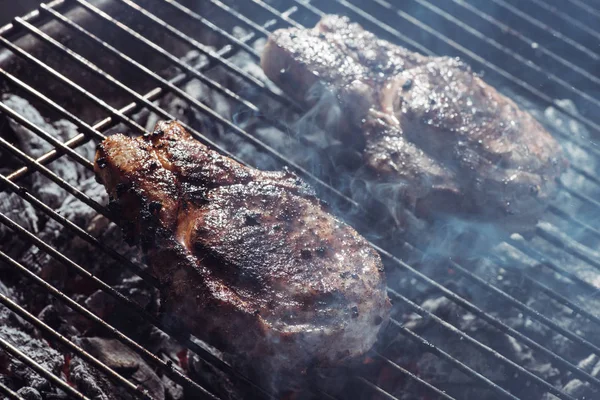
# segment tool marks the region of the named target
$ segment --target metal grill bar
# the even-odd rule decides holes
[[[93,164],[78,153],[35,125],[31,123],[13,110],[8,107],[3,103],[0,102],[0,111],[31,131],[56,147],[61,149],[61,152],[67,154],[76,161],[82,165],[88,170],[93,171]]]
[[[82,306],[42,279],[22,265],[0,250],[0,260],[9,265],[15,268],[21,273],[42,287],[49,293],[56,298],[65,303],[73,310],[79,313],[108,331],[121,342],[131,348],[146,359],[151,361],[158,366],[170,376],[174,381],[192,389],[197,393],[206,397],[216,399],[217,398],[201,386],[176,370],[170,367],[162,360],[157,357],[128,337]]]
[[[112,117],[108,117],[91,127],[87,124],[39,92],[27,85],[19,81],[18,87],[24,90],[31,94],[35,97],[42,100],[53,109],[70,121],[82,128],[89,133],[99,135],[104,138],[97,130],[106,129],[113,123]],[[44,165],[56,159],[59,155],[56,150],[52,150],[36,160]],[[179,74],[167,82],[172,86],[182,84],[189,79],[186,74]],[[79,135],[64,144],[70,147],[75,147],[83,143],[87,140],[84,135]],[[28,173],[28,167],[24,167],[7,176],[7,178],[13,180],[21,178]],[[159,87],[145,94],[144,97],[149,100],[153,100],[163,93],[163,88]],[[52,7],[63,4],[66,0],[55,0],[50,3],[40,5],[41,10],[52,10]],[[129,114],[137,107],[136,103],[131,103],[118,110],[124,114]],[[216,53],[223,57],[231,54],[233,50],[230,46],[226,46]],[[15,78],[9,75],[4,71],[0,69],[0,74],[13,83]],[[38,16],[39,12],[37,10],[22,19],[26,20]],[[245,43],[253,39],[254,35],[250,34],[240,40]],[[2,32],[7,32],[14,28],[13,24],[9,24],[2,29]],[[200,69],[208,68],[212,65],[209,63],[200,65]],[[268,21],[265,26],[267,27],[271,25],[273,21]],[[205,140],[202,138],[196,138],[199,140]]]
[[[415,381],[422,386],[426,388],[430,391],[436,394],[441,398],[448,400],[455,400],[455,399],[443,391],[434,386],[430,384],[424,380],[391,360],[383,355],[376,352],[377,357],[396,370],[407,376]],[[363,377],[359,379],[365,380]]]
[[[584,3],[580,0],[566,0],[569,2],[579,7],[585,11],[590,13],[597,17],[600,17],[600,11],[599,11],[595,8],[588,5]]]
[[[253,1],[266,9],[277,17],[283,21],[290,22],[289,18],[284,18],[280,16],[278,11],[271,7],[267,5],[263,2],[258,0],[253,0]],[[308,4],[304,4],[302,5],[311,11],[311,12],[315,13],[320,16],[322,16],[325,14],[323,12]],[[589,150],[590,148],[580,141],[576,139],[574,142],[579,146],[585,150]],[[594,148],[590,149],[596,154],[600,155],[600,151],[598,151]],[[572,137],[565,137],[568,141],[573,141]],[[359,14],[363,17],[368,14],[362,12]],[[294,26],[299,26],[295,22],[291,24]],[[583,172],[582,170],[576,169],[577,172]],[[295,0],[297,2],[299,1]]]
[[[380,395],[389,400],[398,400],[398,399],[374,384],[362,377],[358,377],[357,379],[368,387],[375,392]]]
[[[9,354],[23,363],[43,377],[54,384],[68,394],[72,398],[83,400],[91,400],[69,385],[51,372],[48,371],[35,361],[5,339],[0,336],[0,347]]]
[[[236,38],[214,24],[201,17],[201,16],[174,0],[163,0],[170,4],[201,23],[228,40],[239,45],[237,38]],[[238,20],[245,26],[251,28],[264,35],[268,35],[269,33],[267,27],[260,26],[250,19],[246,17],[232,8],[218,0],[208,0],[213,4],[223,10],[227,13],[234,16]],[[260,60],[260,54],[251,47],[247,54],[253,55],[256,60]]]
[[[83,349],[75,344],[21,307],[6,296],[0,293],[0,302],[7,308],[42,331],[51,335],[56,340],[80,356],[95,367],[99,369],[112,380],[116,383],[126,388],[132,394],[136,397],[141,397],[147,399],[153,399],[147,392],[141,389],[141,387],[134,385],[119,374]]]
[[[104,140],[105,136],[54,102],[42,94],[38,91],[9,74],[0,68],[0,75],[13,85],[41,100],[48,105],[54,110],[58,112],[71,122],[75,124],[86,133],[93,137],[99,136],[100,140]],[[85,134],[79,134],[63,144],[68,147],[74,148],[90,140]],[[57,150],[53,150],[35,160],[43,165],[55,160],[61,155]],[[22,168],[7,176],[8,179],[17,179],[26,175],[28,171],[26,168]]]
[[[48,73],[62,83],[78,92],[85,97],[90,99],[102,106],[109,111],[112,116],[118,119],[125,124],[136,131],[143,134],[147,131],[136,122],[131,119],[112,107],[101,99],[92,94],[58,72],[4,38],[5,37],[0,36],[0,43],[15,54],[20,56]]]
[[[573,85],[554,74],[543,69],[534,62],[524,57],[473,28],[464,23],[457,18],[444,11],[438,7],[425,0],[413,0],[450,22],[464,31],[481,40],[522,64],[526,67],[546,77],[560,86],[567,91],[585,99],[596,106],[600,107],[600,101],[594,98],[588,94],[572,86]]]
[[[173,121],[175,117],[155,105],[150,101],[120,82],[110,75],[106,73],[95,65],[95,64],[74,52],[30,24],[17,17],[14,22],[23,27],[35,36],[46,42],[62,53],[67,55],[85,68],[101,78],[105,81],[121,89],[126,92],[149,109],[162,117]],[[184,127],[197,138],[205,138],[198,131],[186,124],[182,123]],[[228,156],[237,160],[236,156],[228,152],[224,149],[220,149]],[[202,141],[207,143],[207,140]]]
[[[401,262],[403,268],[408,270],[420,279],[443,292],[446,297],[474,314],[496,328],[510,336],[518,338],[528,346],[542,352],[547,356],[587,381],[598,384],[598,380],[576,366],[517,331],[509,327],[497,319],[423,274],[415,270],[407,264]],[[387,289],[389,293],[414,309],[421,315],[425,314],[434,321],[448,329],[453,333],[458,335],[481,350],[491,355],[519,373],[523,373],[550,392],[561,398],[565,394],[534,374],[508,359],[497,352],[429,312],[423,309],[405,297],[391,289]],[[486,287],[493,287],[456,264],[451,262],[454,267],[461,270],[464,274],[477,281],[478,283],[483,282]],[[534,310],[529,309],[527,312],[533,317],[537,319],[542,316]],[[520,303],[515,299],[507,295],[505,296],[511,299],[511,303]],[[590,347],[594,347],[590,342]]]
[[[248,83],[255,86],[268,96],[298,112],[301,112],[301,107],[294,101],[287,97],[277,93],[268,88],[263,82],[247,74],[230,62],[206,48],[203,44],[191,38],[146,10],[129,0],[119,0],[141,13],[168,32],[204,54],[216,63],[223,66],[228,70]],[[167,4],[199,22],[221,36],[241,47],[243,42],[212,24],[196,13],[183,6],[178,3],[167,0],[162,0]],[[252,48],[251,56],[260,58],[256,51]],[[248,107],[253,107],[250,103]]]
[[[566,211],[556,206],[552,205],[548,207],[548,210],[554,213],[558,216],[584,229],[588,233],[600,239],[600,230],[597,229],[589,225],[570,215]]]
[[[288,17],[282,14],[281,14],[283,18],[283,20],[288,19],[290,19]],[[263,2],[259,2],[257,3],[261,3]]]
[[[587,47],[584,46],[564,35],[546,24],[541,22],[508,3],[504,0],[491,0],[496,4],[506,9],[515,15],[535,26],[552,34],[552,36],[577,49],[590,58],[594,60],[600,60],[600,55]]]
[[[107,247],[87,232],[69,220],[62,216],[26,191],[24,187],[19,186],[0,174],[0,187],[4,187],[13,192],[18,194],[35,208],[41,211],[57,222],[66,227],[87,242],[126,266],[132,270],[146,282],[154,287],[158,287],[159,283],[154,277],[148,274],[138,265],[112,249]]]
[[[96,202],[88,196],[65,181],[46,167],[40,164],[32,158],[8,142],[4,138],[0,137],[0,146],[25,163],[32,167],[66,191],[86,204],[100,214],[110,219],[110,211]]]
[[[473,369],[467,366],[448,353],[436,346],[417,334],[406,328],[396,320],[392,319],[391,322],[395,327],[399,329],[402,334],[412,339],[421,345],[427,351],[437,356],[452,365],[467,376],[479,381],[483,382],[497,394],[503,398],[507,398],[513,400],[519,400],[517,397]]]
[[[0,383],[0,393],[2,393],[7,396],[12,400],[25,400],[17,393],[12,390],[1,382]]]
[[[473,278],[477,278],[474,275],[471,274],[469,275]],[[461,268],[462,273],[463,272],[467,272],[467,271]],[[256,1],[253,2],[257,3],[261,3],[262,2]],[[484,281],[480,280],[479,280],[480,283]],[[513,303],[515,304],[519,304],[518,301],[517,303]],[[556,325],[554,326],[553,327],[553,328],[558,326]],[[521,303],[520,307],[523,306]],[[500,290],[500,292],[504,294],[504,292],[501,292]],[[548,322],[550,321],[546,321],[544,322]],[[511,297],[509,296],[508,296],[509,298]]]
[[[218,367],[227,371],[232,372],[229,366],[194,343],[187,337],[182,337],[166,327],[139,305],[114,289],[65,256],[60,253],[1,213],[0,214],[0,222],[8,227],[37,247],[41,249],[67,267],[74,270],[82,276],[92,281],[101,289],[119,302],[134,310],[148,322],[175,338],[195,353],[205,361],[209,360],[213,364]],[[151,356],[152,361],[156,361],[161,368],[167,371],[171,369],[168,364],[152,355],[146,349],[127,338],[126,344],[133,347],[134,350],[141,352],[145,356]],[[176,381],[189,385],[191,384],[195,389],[200,389],[205,395],[210,393],[178,371],[175,375]],[[104,328],[109,327],[113,334],[119,333],[118,338],[125,339],[126,337],[94,315],[94,321],[102,324]],[[4,254],[0,251],[0,257],[9,262],[12,266],[22,267]],[[82,307],[77,307],[75,310],[81,313],[85,310],[85,316],[89,318],[92,314]],[[241,375],[234,373],[236,377],[243,380],[247,383],[251,383],[246,378]],[[31,277],[38,277],[34,274],[27,274]],[[51,285],[45,285],[45,289],[49,289]],[[62,299],[70,299],[63,295]],[[251,384],[257,389],[256,385]],[[70,305],[74,305],[70,301]]]
[[[493,317],[466,300],[445,287],[379,247],[375,245],[372,246],[386,259],[393,261],[395,265],[408,271],[422,281],[444,293],[447,298],[460,305],[464,308],[470,311],[478,317],[493,325],[496,324],[501,327],[500,329],[506,332],[510,332],[511,328]],[[480,349],[497,358],[500,354],[449,324],[427,311],[422,310],[438,324],[444,322],[443,326],[455,333],[466,339]],[[563,399],[561,392],[545,381],[520,366],[505,358],[502,358],[503,362],[507,363],[508,366],[529,377],[558,397]],[[389,288],[388,292],[393,294],[397,298],[412,307],[412,302]],[[577,367],[573,370],[577,370]]]
[[[243,106],[254,113],[259,114],[260,110],[256,106],[230,90],[184,63],[170,53],[153,43],[135,31],[111,17],[107,14],[94,7],[94,13],[103,19],[117,26],[140,42],[149,47],[158,54],[185,71],[233,101]],[[151,20],[154,24],[188,44],[200,52],[207,52],[204,46],[198,42],[188,37],[180,31],[174,28],[145,10],[128,0],[119,0]],[[256,79],[236,68],[235,72],[237,76],[244,76],[252,85]],[[266,118],[272,125],[285,132],[288,129],[278,121]],[[115,85],[124,86],[114,79],[110,82]],[[202,110],[208,110],[210,109],[203,105]],[[223,61],[227,66],[231,63]],[[265,85],[258,85],[259,89]],[[200,102],[194,101],[194,105]],[[129,93],[132,90],[127,89]]]
[[[224,126],[232,130],[272,156],[282,164],[291,168],[302,176],[307,178],[315,184],[338,197],[342,198],[349,204],[355,207],[359,207],[358,203],[344,195],[336,189],[327,184],[301,166],[288,160],[273,148],[249,134],[205,105],[199,106],[201,103],[194,101],[193,105],[201,107],[198,109],[217,121]],[[104,19],[122,28],[129,33],[134,31],[115,20],[107,14],[97,8],[84,0],[73,0],[96,15],[100,16]],[[177,65],[189,72],[194,71],[194,77],[198,78],[197,72],[177,59]],[[138,34],[134,33],[135,36],[155,48],[154,44],[149,42]],[[220,147],[214,146],[220,151]],[[161,53],[166,51],[160,49]],[[99,106],[103,106],[100,102]],[[208,81],[213,81],[207,78]],[[169,58],[173,57],[172,54]]]
[[[202,353],[207,353],[203,355],[205,358],[209,358],[209,360],[212,356],[200,348],[195,344],[188,339],[186,343],[185,344],[191,349],[195,349],[196,354],[202,355]],[[224,364],[223,364],[221,360],[216,359],[210,361],[218,361],[217,363],[221,368],[225,367],[226,369],[230,368]],[[246,379],[240,376],[237,377],[247,381]],[[208,355],[210,357],[205,357]],[[68,188],[68,184],[66,184],[67,186]],[[234,375],[236,375],[235,372]]]
[[[522,240],[516,240],[510,237],[507,242],[520,251],[530,257],[538,261],[542,265],[549,268],[572,281],[578,283],[582,289],[583,288],[592,293],[599,293],[600,290],[586,281],[580,278],[576,275],[566,270],[547,258],[543,254],[522,242]]]
[[[600,270],[600,261],[589,255],[584,253],[581,247],[583,246],[572,240],[568,241],[562,240],[553,232],[541,225],[536,230],[537,235],[541,237],[551,243],[560,248],[564,251],[571,254],[584,261],[589,265],[599,270]]]
[[[507,25],[496,19],[492,16],[480,10],[466,1],[460,0],[453,0],[454,3],[465,9],[470,11],[495,26],[496,26],[509,34],[513,37],[525,43],[531,47],[535,45],[536,51],[540,51],[565,66],[576,72],[587,79],[595,83],[600,84],[600,79],[590,73],[572,62],[562,57],[544,46],[540,45],[528,37],[521,33],[516,31]]]
[[[445,43],[452,48],[473,61],[491,71],[498,74],[510,82],[518,86],[527,91],[542,101],[546,104],[554,106],[570,117],[579,121],[594,130],[600,133],[600,125],[585,117],[574,113],[559,104],[556,104],[551,97],[519,78],[492,63],[463,46],[457,42],[448,38],[435,29],[415,18],[403,11],[395,8],[389,3],[383,0],[373,0],[369,3],[380,5],[379,6],[384,8],[387,13],[392,12],[399,16],[404,20],[416,26]],[[360,15],[357,11],[365,12],[345,0],[333,0]],[[390,29],[394,29],[379,20],[379,26],[385,25]]]
[[[548,11],[559,18],[573,26],[574,26],[582,30],[600,40],[600,35],[586,24],[582,21],[576,19],[572,17],[565,13],[560,13],[554,8],[545,3],[538,0],[528,0],[531,2]],[[600,15],[598,11],[580,2],[571,0],[566,0],[577,5],[578,6],[583,7],[586,12],[597,17]]]

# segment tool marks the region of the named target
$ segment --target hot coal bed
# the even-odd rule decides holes
[[[600,260],[598,231],[600,186],[596,178],[600,169],[594,135],[577,110],[586,107],[552,86],[541,88],[556,100],[551,106],[499,78],[496,69],[480,68],[485,78],[544,124],[561,142],[573,166],[562,178],[563,190],[533,231],[523,235],[506,233],[479,221],[438,218],[426,222],[404,212],[394,197],[399,188],[356,178],[361,155],[326,136],[318,110],[300,110],[266,79],[257,61],[265,42],[264,33],[293,21],[311,26],[320,18],[316,11],[346,13],[384,37],[404,43],[381,26],[401,28],[379,2],[326,2],[302,3],[246,1],[228,3],[181,1],[194,12],[173,8],[170,2],[97,1],[98,7],[180,58],[179,65],[139,45],[139,41],[90,10],[78,14],[81,2],[58,2],[56,14],[69,18],[167,79],[173,79],[189,98],[173,92],[151,98],[161,115],[148,107],[132,107],[126,111],[138,125],[150,132],[157,121],[170,114],[248,164],[269,171],[296,164],[367,208],[366,214],[313,181],[320,197],[331,205],[332,210],[396,258],[384,257],[393,307],[392,320],[373,350],[357,365],[337,370],[314,371],[304,388],[278,395],[285,399],[324,398],[470,399],[515,398],[520,399],[597,398],[600,380],[599,317]],[[81,193],[68,192],[68,186],[52,180],[42,171],[19,174],[12,184],[5,178],[28,163],[9,144],[35,160],[57,146],[25,126],[27,121],[63,143],[85,130],[3,73],[0,136],[4,139],[0,160],[4,191],[0,193],[0,239],[3,261],[0,265],[0,338],[91,399],[123,399],[135,396],[19,310],[23,309],[155,398],[179,400],[210,397],[180,377],[188,377],[221,399],[264,398],[263,393],[223,367],[231,356],[217,351],[218,343],[202,343],[190,337],[160,312],[160,293],[142,277],[144,261],[137,248],[126,245],[119,228],[90,204],[108,204],[107,195],[89,168],[71,155],[58,158],[46,167]],[[53,78],[30,60],[17,57],[2,60],[11,75],[36,87],[91,125],[107,116],[107,108]],[[108,84],[39,37],[28,36],[18,44],[117,110],[132,101],[130,93]],[[157,84],[115,54],[63,23],[61,28],[45,24],[54,37],[139,93],[145,93]],[[37,373],[5,347],[0,356],[0,383],[26,400],[69,398],[68,391]],[[423,0],[406,10],[452,36],[446,12]],[[184,33],[192,42],[173,38],[131,5],[136,3]],[[100,123],[104,133],[125,132],[139,134],[130,124]],[[75,148],[83,159],[92,160],[97,142],[91,139]],[[112,326],[159,359],[153,359],[119,340]],[[438,54],[453,53],[435,39],[422,38],[423,43]],[[199,103],[231,122],[239,131],[201,110]],[[95,238],[91,240],[59,219],[65,218]],[[453,13],[466,22],[473,16],[457,6]],[[75,308],[84,307],[102,320],[99,324]],[[100,250],[97,243],[122,255],[114,258]],[[47,9],[40,14],[55,22],[60,18]],[[331,107],[334,100],[324,97],[317,107]],[[511,8],[483,10],[493,17]],[[124,306],[118,294],[136,303],[138,307]],[[366,10],[379,19],[374,22],[356,10]],[[538,51],[549,43],[536,43],[528,48]],[[192,66],[203,75],[195,76],[183,66]],[[533,36],[539,33],[533,28],[520,33]],[[477,44],[482,56],[490,45]],[[241,375],[253,376],[251,364]],[[60,298],[63,293],[74,301],[72,305]],[[506,35],[490,36],[501,44]],[[242,136],[246,133],[259,140],[259,144]],[[529,78],[537,85],[545,76]],[[152,324],[149,317],[159,322],[164,331]],[[53,294],[44,281],[60,291]],[[52,219],[43,204],[56,213]],[[157,367],[157,361],[166,363],[167,369]]]

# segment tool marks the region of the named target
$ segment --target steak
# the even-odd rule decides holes
[[[152,273],[161,283],[164,312],[198,337],[237,357],[240,363],[271,379],[277,374],[302,374],[310,366],[330,367],[355,359],[372,348],[380,329],[388,318],[390,303],[387,297],[384,272],[379,255],[356,231],[330,214],[308,186],[292,172],[265,172],[250,168],[209,149],[194,139],[176,122],[159,122],[152,134],[134,138],[119,134],[107,138],[98,148],[95,163],[97,177],[110,195],[110,207],[129,241],[141,243]]]
[[[474,74],[466,64],[456,58],[423,56],[381,39],[344,17],[326,15],[314,29],[280,29],[271,34],[265,48],[261,63],[266,75],[289,95],[310,107],[318,104],[317,113],[340,115],[330,133],[345,145],[357,149],[362,156],[362,176],[383,184],[395,186],[403,206],[420,217],[443,214],[464,217],[473,217],[478,221],[492,222],[509,230],[525,230],[533,224],[557,192],[557,180],[568,165],[559,144],[533,117]],[[325,108],[322,100],[324,95],[333,100]]]

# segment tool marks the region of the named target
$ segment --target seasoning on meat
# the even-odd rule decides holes
[[[312,105],[318,100],[315,93],[330,92],[341,111],[335,134],[345,144],[359,149],[369,178],[379,182],[397,184],[404,205],[421,217],[437,213],[476,217],[480,221],[492,221],[509,229],[526,229],[533,224],[557,192],[557,180],[567,165],[560,146],[534,118],[477,76],[459,59],[444,57],[426,57],[380,39],[344,17],[326,15],[314,29],[280,29],[271,34],[263,54],[261,64],[268,77],[297,100]],[[323,114],[321,101],[318,106]]]
[[[370,245],[350,227],[327,212],[309,187],[291,172],[264,172],[244,166],[211,150],[192,138],[177,122],[160,122],[150,136],[132,138],[119,134],[109,137],[98,147],[95,168],[99,181],[104,184],[110,196],[110,206],[129,240],[141,243],[152,271],[162,284],[164,312],[177,317],[190,332],[213,343],[220,343],[220,349],[243,358],[247,364],[268,374],[301,373],[311,366],[331,366],[354,359],[372,348],[383,322],[388,319],[390,304],[386,292],[385,278],[380,258]]]

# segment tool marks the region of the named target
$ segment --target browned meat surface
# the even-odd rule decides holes
[[[473,216],[480,220],[497,222],[509,229],[524,229],[537,219],[557,190],[557,179],[568,165],[559,145],[535,119],[478,77],[461,60],[444,57],[425,57],[380,39],[344,17],[327,16],[313,29],[281,29],[271,35],[263,53],[262,66],[267,76],[294,98],[311,106],[325,93],[334,94],[334,106],[342,110],[334,133],[345,144],[358,148],[361,152],[368,177],[379,182],[397,185],[404,205],[421,216],[439,213]],[[322,100],[319,113],[324,114]]]
[[[379,256],[356,231],[327,212],[309,187],[291,172],[263,172],[244,166],[211,150],[193,138],[176,122],[158,123],[153,134],[145,137],[131,138],[120,134],[109,137],[99,147],[95,164],[96,173],[110,195],[111,205],[129,239],[141,242],[153,273],[163,285],[165,311],[176,316],[192,333],[213,343],[218,343],[221,350],[239,355],[248,366],[261,369],[262,374],[301,373],[309,366],[332,366],[358,357],[371,348],[381,327],[388,317],[390,304],[387,296],[383,269]]]

